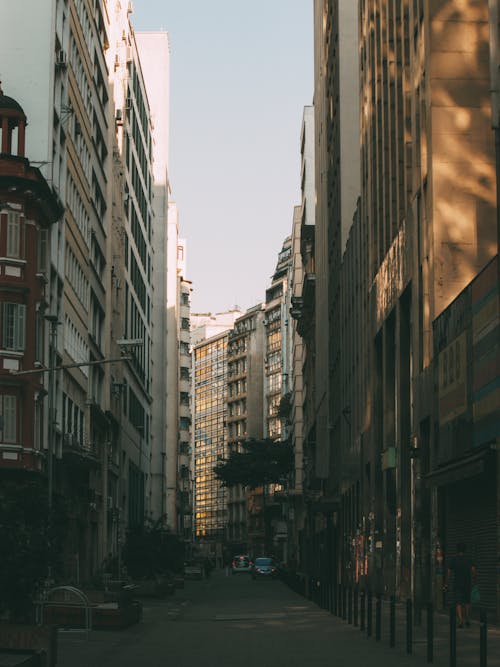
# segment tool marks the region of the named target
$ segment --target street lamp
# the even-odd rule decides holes
[[[55,428],[56,419],[55,408],[55,375],[56,371],[125,361],[134,359],[130,352],[123,354],[119,357],[102,359],[93,361],[79,362],[56,366],[57,327],[60,323],[56,315],[46,315],[45,318],[50,324],[49,366],[46,368],[40,368],[24,370],[10,370],[11,375],[19,376],[40,373],[49,373],[49,384],[48,388],[49,402],[49,425],[47,455],[48,499],[49,513],[52,509],[53,497],[53,459]],[[138,347],[144,344],[142,339],[121,339],[116,341],[120,348],[124,349]]]
[[[45,315],[45,319],[49,322],[50,326],[49,357],[49,380],[48,384],[49,398],[49,405],[48,409],[49,421],[48,437],[47,458],[48,498],[49,515],[52,509],[53,493],[53,455],[55,431],[55,368],[57,337],[57,327],[60,323],[58,319],[57,315]]]

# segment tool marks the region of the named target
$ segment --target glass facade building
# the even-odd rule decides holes
[[[195,402],[194,425],[194,472],[196,513],[195,518],[195,537],[215,540],[224,538],[227,519],[227,490],[222,487],[213,470],[219,460],[227,457],[227,366],[228,332],[221,335],[203,341],[194,347],[194,382]]]

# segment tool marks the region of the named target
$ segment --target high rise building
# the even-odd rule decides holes
[[[270,440],[283,443],[289,439],[289,425],[282,412],[284,403],[289,404],[291,395],[291,382],[292,351],[291,340],[292,330],[289,312],[290,306],[289,274],[292,261],[292,248],[291,237],[287,237],[278,255],[278,259],[270,285],[266,290],[264,309],[265,342],[264,389],[264,412],[263,435]],[[277,491],[282,491],[281,485],[270,484],[257,488],[249,494],[248,529],[248,540],[252,553],[266,553],[272,548],[277,557],[283,556],[283,544],[286,539],[286,523],[283,519],[281,501],[275,497]]]
[[[172,383],[176,379],[179,352],[178,337],[175,325],[178,318],[177,293],[177,218],[173,226],[175,234],[171,235],[170,210],[173,205],[169,201],[170,190],[168,178],[169,98],[169,77],[170,57],[169,40],[167,32],[136,32],[135,36],[146,87],[151,118],[153,182],[152,187],[154,251],[152,255],[152,273],[155,277],[151,318],[154,335],[151,341],[152,369],[152,380],[151,393],[157,405],[152,413],[151,438],[151,480],[148,488],[150,515],[152,519],[161,521],[176,531],[175,496],[167,490],[171,485],[175,485],[176,473],[177,441],[175,424],[170,428],[166,418],[171,409],[167,404],[172,402],[174,411],[177,407],[178,393]]]
[[[54,492],[65,496],[71,510],[63,561],[66,577],[86,579],[99,568],[109,552],[118,553],[127,526],[140,525],[152,511],[151,471],[153,432],[153,367],[164,355],[160,348],[165,336],[153,337],[153,316],[157,311],[153,297],[156,272],[164,273],[162,255],[153,253],[155,229],[153,151],[166,122],[159,116],[157,136],[153,138],[151,114],[134,31],[130,23],[131,3],[45,0],[35,4],[25,1],[0,7],[0,50],[3,79],[31,117],[27,152],[65,208],[58,225],[52,225],[46,293],[51,330],[45,320],[44,340],[50,343],[51,365],[64,367],[52,376],[54,411],[48,419],[48,401],[43,402],[45,446],[48,441],[47,425],[51,424],[50,445],[56,456],[54,464]]]
[[[228,331],[201,342],[194,347],[193,354],[195,404],[194,417],[194,437],[195,537],[215,542],[224,541],[227,522],[227,492],[216,477],[213,469],[219,461],[227,457],[227,351]]]
[[[301,173],[301,206],[294,209],[292,237],[292,261],[290,269],[291,314],[292,320],[292,391],[289,418],[292,425],[292,442],[294,450],[295,467],[289,513],[288,561],[299,565],[301,557],[300,542],[306,543],[307,494],[312,491],[316,478],[314,466],[316,441],[315,434],[315,282],[315,166],[314,107],[306,106],[303,113],[300,141]]]
[[[114,333],[114,337],[138,342],[137,346],[130,348],[128,361],[123,364],[121,384],[122,412],[121,416],[120,505],[122,528],[142,525],[145,516],[151,513],[149,488],[151,474],[153,362],[152,353],[153,345],[154,253],[153,249],[155,226],[153,203],[154,176],[153,171],[153,133],[150,107],[136,39],[131,23],[128,8],[117,3],[110,7],[110,45],[107,56],[114,99],[114,122],[117,139],[117,150],[123,172],[123,190],[119,195],[124,201],[124,210],[121,247],[116,249],[117,261],[122,262],[123,282],[120,286],[123,314],[121,331]],[[161,254],[161,238],[158,248]]]
[[[228,451],[244,452],[241,442],[252,439],[258,440],[263,438],[264,390],[264,316],[263,305],[259,303],[235,321],[233,329],[228,333],[228,415],[227,419],[228,441]],[[240,485],[228,489],[228,510],[226,542],[232,545],[232,553],[245,552],[248,548],[247,525],[247,491]]]
[[[192,283],[186,277],[186,263],[187,243],[185,239],[179,239],[177,247],[178,315],[178,323],[177,332],[179,356],[178,371],[178,388],[177,399],[179,406],[178,437],[176,449],[169,453],[177,465],[176,512],[176,522],[178,534],[183,537],[185,541],[192,541],[193,517],[193,474],[192,443],[193,399],[192,364],[190,327],[191,323],[190,310],[190,300],[192,289]]]
[[[421,452],[419,477],[427,472],[429,450],[438,446],[432,422],[433,322],[497,251],[495,158],[491,119],[489,63],[481,54],[489,50],[488,3],[463,3],[452,0],[445,6],[438,2],[360,3],[362,215],[367,218],[374,317],[371,338],[374,353],[370,450],[371,489],[383,489],[383,493],[371,493],[378,501],[367,510],[374,518],[373,534],[380,534],[378,557],[374,563],[374,575],[384,580],[386,589],[404,595],[410,591],[427,600],[430,580],[423,585],[422,573],[433,568],[428,556],[434,551],[439,527],[431,534],[431,507],[438,494],[422,504],[415,524],[417,497],[410,492],[417,476],[413,447]]]
[[[238,316],[242,315],[241,311],[234,310],[214,315],[194,316],[192,323],[193,387],[194,406],[193,415],[193,470],[194,492],[194,539],[210,542],[213,546],[213,552],[217,552],[217,543],[222,544],[226,537],[227,517],[227,491],[215,476],[214,467],[228,455],[227,438],[228,394],[228,342],[229,332]],[[212,335],[205,338],[207,333]]]

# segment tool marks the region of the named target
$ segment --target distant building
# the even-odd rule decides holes
[[[174,451],[167,452],[177,463],[176,518],[178,534],[186,540],[192,541],[193,517],[193,465],[192,436],[193,408],[192,355],[190,343],[190,298],[192,290],[191,282],[185,278],[186,264],[186,252],[187,248],[185,239],[179,239],[178,246],[178,262],[177,266],[178,276],[178,352],[179,356],[178,369],[178,392],[179,412],[177,450],[177,456]]]
[[[289,434],[289,426],[282,413],[283,401],[289,402],[291,394],[291,340],[289,274],[292,258],[291,237],[287,237],[283,243],[270,286],[266,290],[266,298],[264,306],[265,346],[264,383],[264,412],[263,437],[275,441],[287,441]],[[274,498],[276,492],[282,490],[280,485],[268,485],[249,492],[248,503],[248,539],[251,552],[257,554],[273,551],[277,556],[282,555],[283,543],[286,539],[286,522],[282,521],[280,500]]]
[[[228,335],[228,414],[227,419],[228,441],[228,451],[244,451],[241,445],[242,441],[253,439],[262,439],[263,435],[264,358],[265,338],[263,305],[259,304],[247,310],[245,314],[236,320],[233,328]],[[234,552],[248,547],[247,526],[247,491],[239,485],[228,489],[228,498],[227,543],[233,546]]]
[[[194,418],[193,431],[193,467],[195,520],[194,525],[194,535],[196,539],[211,542],[214,546],[223,542],[226,536],[227,518],[227,491],[215,476],[214,469],[218,462],[227,457],[228,375],[228,343],[229,331],[233,326],[237,317],[243,314],[239,311],[232,311],[214,316],[194,317],[192,334]],[[204,337],[208,327],[219,327],[219,332],[208,338]]]

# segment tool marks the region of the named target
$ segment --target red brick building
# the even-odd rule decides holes
[[[44,443],[44,398],[46,394],[43,373],[17,375],[12,372],[47,367],[48,346],[46,338],[47,324],[45,317],[48,307],[46,289],[50,267],[50,226],[62,216],[63,210],[57,196],[52,190],[38,168],[33,167],[25,156],[25,137],[27,118],[21,106],[13,99],[5,95],[0,89],[0,469],[42,470]]]

